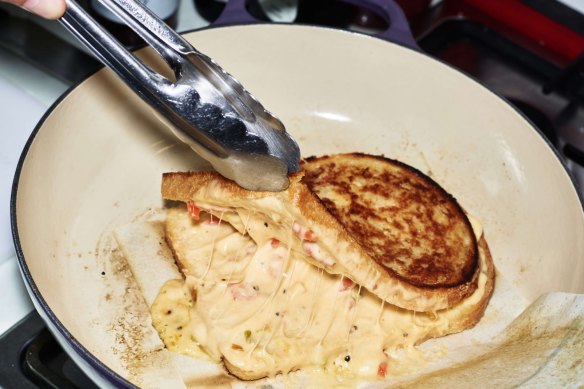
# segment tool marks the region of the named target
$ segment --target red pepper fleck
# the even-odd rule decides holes
[[[343,276],[342,283],[340,287],[339,286],[339,291],[345,291],[352,288],[355,284],[350,278],[346,277]]]
[[[271,245],[274,249],[275,248],[279,247],[280,243],[279,239],[273,238],[271,240]]]
[[[214,225],[218,225],[220,220],[218,217],[215,217],[211,214],[209,219],[208,219],[206,223],[209,224]]]
[[[313,231],[309,229],[310,230],[307,230],[303,238],[304,238],[304,240],[311,242],[316,242],[317,239]]]
[[[387,362],[381,362],[379,365],[377,375],[381,377],[385,377],[387,374]]]
[[[187,203],[187,209],[190,216],[195,220],[199,220],[200,216],[200,210],[193,201],[189,200]]]
[[[312,230],[306,228],[301,225],[297,222],[294,222],[292,227],[293,231],[297,236],[303,240],[310,242],[316,242],[317,238]]]

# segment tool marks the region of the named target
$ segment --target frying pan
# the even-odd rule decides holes
[[[557,291],[584,293],[584,215],[581,199],[559,156],[529,122],[509,104],[467,76],[417,51],[402,13],[392,2],[356,2],[373,8],[390,20],[390,28],[379,37],[313,26],[266,24],[239,25],[208,29],[184,35],[194,46],[212,57],[235,76],[273,112],[277,113],[300,145],[304,156],[356,151],[384,155],[404,161],[429,174],[457,198],[463,207],[481,221],[500,276],[516,288],[526,305],[544,292]],[[11,205],[12,228],[21,273],[37,310],[68,354],[100,386],[130,387],[143,381],[128,369],[128,352],[142,345],[133,335],[135,318],[148,322],[138,309],[143,302],[135,295],[122,261],[117,259],[110,231],[116,226],[153,215],[163,206],[159,191],[162,172],[198,169],[203,163],[162,127],[151,111],[107,70],[101,70],[66,93],[47,113],[35,129],[22,154],[15,177]],[[219,24],[231,22],[233,8],[243,5],[231,2]],[[170,376],[160,368],[153,367],[160,377]]]

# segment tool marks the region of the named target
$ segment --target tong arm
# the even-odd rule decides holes
[[[178,137],[200,155],[209,161],[217,171],[248,189],[277,191],[285,189],[289,183],[287,175],[299,170],[300,151],[297,144],[286,131],[282,123],[262,106],[236,79],[226,72],[211,59],[198,51],[148,9],[136,0],[99,0],[143,38],[145,42],[155,49],[174,71],[177,81],[173,82],[153,71],[127,50],[72,0],[66,0],[68,8],[60,22],[90,48],[92,52],[108,66],[139,95],[158,111]]]
[[[63,26],[71,32],[79,39],[107,66],[114,70],[120,78],[127,83],[144,85],[148,88],[140,92],[145,93],[157,87],[167,87],[171,84],[168,80],[151,70],[139,60],[98,24],[73,0],[66,0],[67,8],[64,15],[59,20]]]
[[[189,125],[177,112],[184,110],[192,110],[193,106],[199,99],[198,93],[187,85],[178,85],[152,70],[122,45],[119,41],[103,28],[77,3],[73,0],[66,0],[67,8],[65,13],[60,20],[61,24],[80,40],[107,66],[111,69],[127,84],[146,101],[156,109],[174,126],[185,127]],[[186,41],[163,23],[167,30],[166,35],[172,37],[167,40],[157,41],[154,34],[132,18],[125,8],[122,8],[113,1],[109,1],[107,5],[116,15],[132,21],[130,26],[141,30],[141,36],[155,49],[177,74],[183,71],[183,59],[165,43],[172,42],[189,45]],[[208,159],[214,156],[225,157],[228,153],[211,138],[198,132],[191,132],[190,136],[204,147],[198,146],[203,157]],[[142,15],[153,15],[145,7],[141,7]],[[192,140],[179,136],[185,143],[193,143]],[[126,6],[130,9],[130,2],[125,1]]]

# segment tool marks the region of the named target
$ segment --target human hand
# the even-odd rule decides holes
[[[13,4],[18,6],[32,13],[40,16],[47,19],[56,19],[60,17],[64,14],[66,7],[65,0],[0,0],[0,1]]]

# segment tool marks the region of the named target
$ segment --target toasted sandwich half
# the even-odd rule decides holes
[[[389,159],[354,153],[309,159],[303,164],[304,170],[290,177],[290,187],[282,192],[251,192],[213,172],[169,173],[163,175],[162,194],[165,199],[186,202],[193,216],[204,210],[216,218],[228,222],[241,233],[248,234],[260,247],[273,239],[285,243],[303,259],[329,273],[342,275],[392,305],[412,311],[433,312],[454,306],[476,290],[480,271],[478,243],[481,231],[474,231],[470,221],[453,197],[427,176],[408,166]]]

